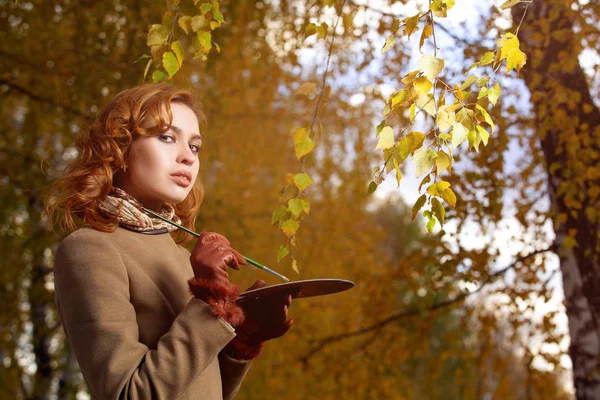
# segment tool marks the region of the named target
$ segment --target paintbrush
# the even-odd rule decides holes
[[[142,207],[143,210],[148,213],[185,231],[199,238],[199,234],[187,228],[168,219],[161,216],[153,211],[146,208]],[[253,260],[247,257],[243,256],[244,259],[249,263],[261,269],[278,277],[286,282],[290,281],[288,278]]]

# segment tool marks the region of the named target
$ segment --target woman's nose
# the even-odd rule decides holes
[[[193,152],[188,145],[184,143],[180,147],[178,157],[178,162],[183,162],[187,164],[193,164],[194,161],[196,161],[197,157]]]

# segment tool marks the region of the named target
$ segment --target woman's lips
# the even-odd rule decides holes
[[[180,175],[171,175],[171,176],[175,182],[181,186],[186,187],[187,187],[190,185],[190,181],[185,177]]]

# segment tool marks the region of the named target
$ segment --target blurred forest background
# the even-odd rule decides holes
[[[238,250],[295,279],[340,278],[355,281],[355,289],[336,295],[295,301],[290,311],[296,322],[288,335],[271,343],[252,368],[237,398],[244,399],[545,399],[598,398],[599,310],[598,272],[599,120],[599,5],[592,0],[531,1],[518,36],[529,61],[520,74],[503,78],[502,100],[492,115],[499,129],[479,153],[457,151],[451,181],[459,199],[456,210],[449,211],[444,231],[428,234],[420,217],[411,222],[411,209],[417,189],[408,176],[400,190],[380,190],[367,197],[367,185],[382,156],[376,153],[375,129],[385,102],[419,54],[414,42],[399,41],[383,56],[380,50],[395,19],[403,19],[428,6],[428,1],[330,1],[331,8],[318,1],[290,0],[223,0],[220,7],[227,23],[212,33],[222,51],[210,53],[208,59],[186,62],[173,84],[196,87],[209,120],[201,155],[201,175],[207,192],[196,228],[224,233]],[[0,361],[0,399],[86,398],[86,389],[53,305],[52,260],[59,238],[41,212],[46,189],[74,156],[75,135],[88,128],[99,108],[121,90],[142,83],[145,62],[133,63],[147,51],[146,38],[150,25],[159,23],[166,8],[164,1],[112,0],[0,0]],[[290,132],[313,118],[316,97],[295,95],[302,82],[322,80],[328,47],[315,36],[304,40],[308,21],[333,21],[344,13],[335,38],[327,84],[330,95],[318,111],[323,130],[316,138],[316,149],[305,165],[316,183],[306,191],[312,206],[297,235],[299,276],[286,261],[276,264],[276,251],[283,238],[270,221],[287,173],[298,169]],[[501,12],[496,1],[458,1],[448,18],[436,25],[439,49],[446,62],[448,81],[495,46],[494,40],[523,16],[523,6]],[[260,277],[273,285],[277,280],[249,268],[231,275],[244,288]],[[560,180],[579,185],[564,190],[553,184]]]

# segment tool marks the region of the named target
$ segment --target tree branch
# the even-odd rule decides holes
[[[513,268],[519,263],[521,263],[539,254],[554,250],[554,244],[544,249],[537,250],[523,256],[518,257],[514,262],[503,268],[489,275],[481,284],[478,288],[473,291],[460,294],[454,298],[439,302],[427,308],[416,308],[393,314],[385,319],[363,328],[349,332],[330,336],[324,338],[304,356],[299,359],[303,363],[307,363],[310,358],[327,346],[345,339],[361,335],[378,330],[391,323],[410,317],[444,308],[457,303],[461,302],[467,298],[479,292],[496,278],[504,274],[509,270]]]
[[[82,112],[68,105],[58,103],[51,98],[47,98],[39,95],[33,92],[29,89],[16,83],[9,81],[5,79],[0,79],[0,85],[7,85],[9,88],[9,92],[11,89],[23,94],[33,100],[52,105],[53,106],[62,108],[70,113],[88,120],[92,118],[88,113]]]

